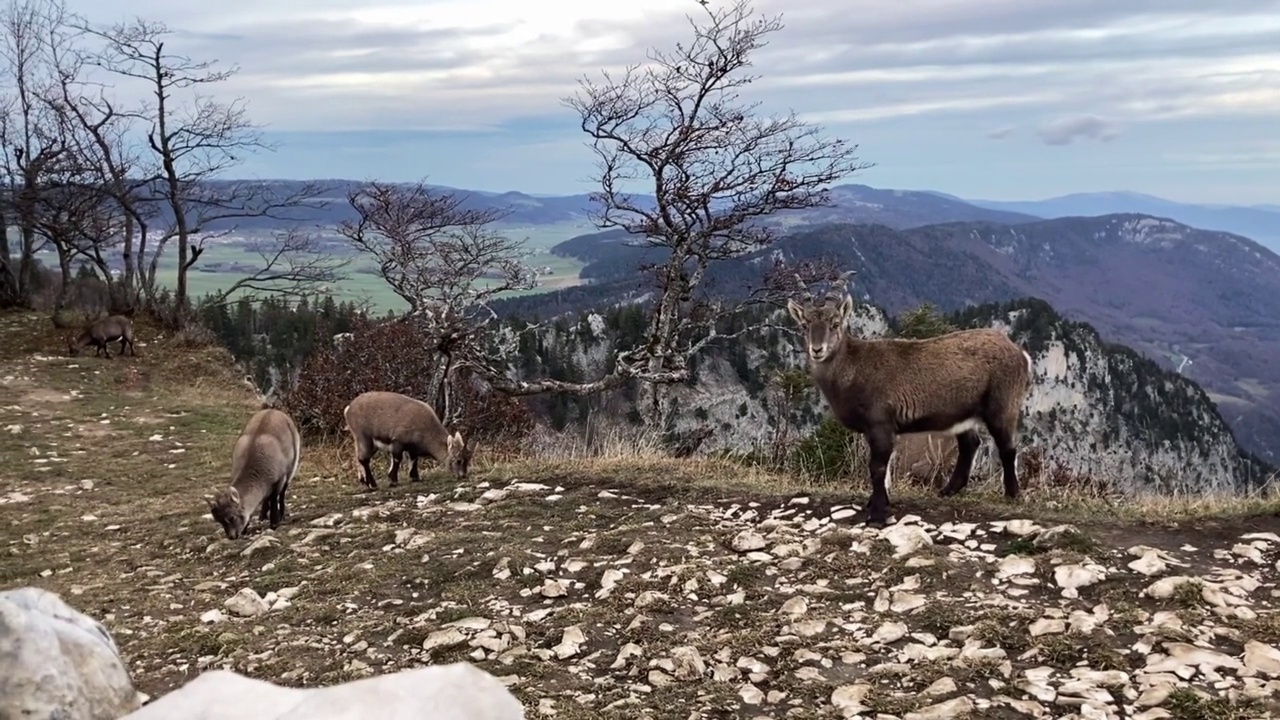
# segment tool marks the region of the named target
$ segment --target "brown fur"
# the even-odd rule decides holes
[[[388,448],[392,457],[388,475],[389,484],[398,485],[398,472],[403,454],[407,453],[411,460],[410,481],[420,481],[418,462],[420,457],[429,456],[438,461],[457,477],[465,478],[475,446],[466,443],[459,432],[450,435],[430,406],[420,400],[397,393],[382,391],[369,391],[358,396],[342,411],[352,437],[357,460],[362,469],[361,482],[371,490],[377,487],[370,465],[371,459],[380,447]]]
[[[228,539],[236,539],[242,535],[254,510],[260,507],[259,521],[270,522],[270,528],[277,528],[285,514],[285,494],[300,464],[301,438],[295,423],[289,415],[277,409],[261,409],[252,416],[232,447],[231,481],[228,487],[220,490],[208,501],[211,515],[221,525]]]
[[[824,396],[835,418],[844,426],[865,436],[870,450],[869,473],[873,490],[865,511],[868,524],[885,525],[889,509],[886,474],[898,434],[946,431],[956,436],[957,462],[941,496],[956,495],[966,487],[981,439],[975,428],[980,424],[988,428],[1000,453],[1006,496],[1016,499],[1020,490],[1016,471],[1017,437],[1022,405],[1031,383],[1031,358],[1004,333],[995,329],[962,330],[923,340],[893,339],[868,340],[853,338],[846,325],[854,303],[849,294],[840,298],[802,304],[789,300],[788,311],[805,332],[811,377]]]
[[[131,355],[137,356],[134,344],[134,330],[132,321],[123,315],[113,315],[96,320],[81,330],[79,334],[68,345],[68,353],[75,357],[84,346],[91,344],[96,347],[95,357],[104,354],[109,360],[112,356],[106,344],[119,340],[120,344],[120,354],[124,354],[127,347]]]

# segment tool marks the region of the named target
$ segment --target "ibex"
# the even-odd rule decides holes
[[[129,318],[119,315],[112,315],[94,321],[84,328],[80,332],[67,346],[70,356],[76,356],[83,347],[90,344],[96,346],[95,356],[105,354],[108,359],[112,356],[106,344],[118,340],[120,344],[120,354],[124,354],[126,346],[135,357],[133,323]]]
[[[250,419],[232,449],[231,481],[228,487],[220,490],[208,501],[211,514],[222,527],[227,537],[233,540],[242,535],[254,510],[260,506],[259,519],[275,529],[285,516],[285,493],[299,466],[301,454],[301,439],[298,429],[289,415],[279,410],[267,408],[258,411]]]
[[[407,452],[411,460],[410,481],[420,481],[418,462],[420,457],[431,456],[459,478],[466,477],[475,445],[465,443],[460,431],[450,435],[431,407],[426,403],[399,393],[380,391],[369,391],[357,396],[342,412],[352,437],[357,460],[362,469],[361,482],[372,491],[378,487],[369,464],[377,449],[388,449],[392,455],[388,476],[390,486],[398,485],[398,472],[403,454]]]
[[[953,496],[966,488],[981,438],[976,429],[981,422],[989,431],[999,452],[1006,496],[1011,499],[1019,495],[1016,440],[1022,405],[1031,384],[1032,358],[999,329],[966,329],[927,339],[854,339],[846,325],[854,306],[852,296],[829,293],[820,304],[807,290],[802,302],[788,301],[787,310],[805,334],[811,379],[821,391],[834,416],[845,427],[864,435],[870,450],[868,469],[872,489],[863,520],[869,525],[884,526],[888,522],[889,508],[886,474],[898,433],[943,432],[955,435],[958,457],[949,481],[940,492],[941,497]]]

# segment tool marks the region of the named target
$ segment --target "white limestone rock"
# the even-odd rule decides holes
[[[101,623],[73,609],[54,593],[36,587],[23,587],[0,592],[0,718],[57,718],[61,720],[93,720],[118,717],[137,709],[142,704],[112,636]]]
[[[524,720],[524,710],[520,703],[496,677],[467,662],[423,667],[321,688],[296,688],[284,687],[223,670],[208,671],[182,687],[125,716],[120,720],[243,720],[248,707],[253,717],[262,720],[360,720],[375,716],[381,720]]]

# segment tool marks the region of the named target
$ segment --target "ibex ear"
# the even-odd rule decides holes
[[[204,498],[210,510],[214,508],[216,504],[214,496],[206,494]]]
[[[803,308],[792,299],[787,300],[787,309],[792,318],[799,324],[805,324],[805,316]]]
[[[234,486],[229,489],[229,495],[232,501],[237,504],[241,504],[241,499],[240,495],[238,491]]]
[[[457,434],[455,433],[447,436],[447,450],[451,452],[456,448],[457,444]]]
[[[843,297],[838,309],[842,323],[848,319],[852,312],[854,304],[853,298],[847,292]]]

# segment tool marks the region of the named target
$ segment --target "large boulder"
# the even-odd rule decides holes
[[[22,718],[26,720],[113,720],[140,707],[140,700],[112,637],[102,624],[70,607],[56,594],[33,586],[0,592],[0,718]]]
[[[320,688],[288,688],[223,670],[207,671],[186,685],[150,703],[121,720],[244,720],[247,716],[257,720],[363,720],[375,717],[382,720],[524,720],[523,706],[496,677],[468,663],[462,663],[424,667]]]

